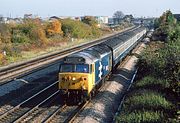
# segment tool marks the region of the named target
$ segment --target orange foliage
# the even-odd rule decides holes
[[[32,39],[33,40],[36,42],[37,41],[40,43],[46,44],[47,43],[47,39],[45,33],[45,31],[41,28],[43,27],[38,26],[40,27],[36,26],[38,27],[32,29],[30,35],[30,36]]]
[[[0,53],[0,60],[2,60],[4,56],[2,55],[4,54]]]
[[[51,22],[50,23],[47,27],[47,34],[51,36],[54,35],[59,34],[63,34],[62,30],[61,29],[61,24],[58,20],[54,20]]]
[[[43,29],[39,28],[37,32],[38,32],[39,39],[42,41],[40,42],[47,43],[47,41],[46,37],[45,32]]]
[[[0,65],[2,65],[4,63],[5,59],[4,55],[1,53],[0,54]]]

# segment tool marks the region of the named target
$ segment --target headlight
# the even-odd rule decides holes
[[[76,79],[77,78],[73,77],[72,80],[75,81]]]

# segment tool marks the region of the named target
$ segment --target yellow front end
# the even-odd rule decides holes
[[[70,90],[77,91],[86,91],[87,93],[87,95],[88,97],[94,85],[93,78],[93,74],[85,73],[59,73],[59,89],[61,90],[72,91]]]

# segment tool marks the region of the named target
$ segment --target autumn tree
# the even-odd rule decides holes
[[[59,20],[54,20],[50,22],[47,27],[46,32],[48,36],[50,36],[59,35],[60,33],[60,35],[64,33],[63,32],[61,29],[61,24]]]

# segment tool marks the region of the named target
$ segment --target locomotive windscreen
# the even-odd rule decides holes
[[[84,73],[89,73],[90,72],[89,67],[89,65],[87,64],[62,64],[60,70],[60,72],[71,72]]]

